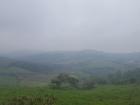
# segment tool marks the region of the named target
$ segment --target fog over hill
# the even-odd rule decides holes
[[[48,83],[49,80],[60,73],[67,73],[75,75],[81,78],[86,77],[92,76],[93,77],[102,77],[106,78],[108,75],[113,74],[119,72],[123,72],[132,71],[140,68],[140,53],[108,53],[99,51],[91,50],[84,50],[82,51],[68,51],[50,52],[34,54],[27,54],[23,55],[19,53],[19,54],[13,56],[9,55],[6,56],[8,57],[0,57],[0,73],[1,77],[0,80],[5,80],[5,81],[9,78],[11,78],[13,84],[15,84],[19,82],[21,84],[37,84],[35,85],[43,84],[41,85]],[[3,83],[7,83],[9,84],[8,80],[7,82],[1,82]]]
[[[13,0],[9,1],[5,0],[1,0],[0,3],[0,70],[0,74],[1,80],[15,80],[14,85],[18,82],[28,84],[37,82],[42,84],[47,83],[53,77],[61,73],[68,73],[73,74],[79,77],[86,77],[90,76],[95,77],[106,77],[111,74],[118,72],[123,72],[132,71],[140,68],[140,34],[140,5],[139,7],[140,1],[136,0],[68,0],[26,0],[22,1],[18,0]],[[90,50],[84,50],[86,49],[92,49]]]

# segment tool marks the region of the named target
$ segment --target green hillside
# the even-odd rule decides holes
[[[138,68],[139,70],[140,66],[140,60],[139,53],[121,54],[114,54],[101,52],[95,51],[79,51],[75,52],[50,52],[41,54],[29,55],[31,56],[17,57],[15,56],[14,58],[10,57],[0,57],[0,76],[1,84],[12,84],[29,85],[33,85],[31,86],[38,85],[44,85],[48,84],[50,80],[56,76],[61,73],[66,73],[74,75],[78,77],[79,78],[86,78],[90,77],[97,78],[101,78],[105,79],[109,77],[108,76],[121,71],[123,74],[123,72],[132,71]]]

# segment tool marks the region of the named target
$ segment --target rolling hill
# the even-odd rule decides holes
[[[111,74],[115,73],[119,71],[123,72],[140,68],[140,53],[133,53],[119,54],[100,52],[101,51],[84,50],[86,51],[57,52],[51,52],[21,56],[14,56],[14,58],[9,56],[5,57],[0,57],[0,84],[5,85],[13,84],[16,85],[20,84],[29,85],[46,85],[50,79],[60,73],[70,73],[77,76],[82,77],[94,76],[95,77],[105,77]]]

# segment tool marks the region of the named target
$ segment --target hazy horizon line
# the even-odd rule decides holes
[[[119,54],[123,54],[136,53],[140,53],[140,51],[124,51],[126,52],[122,51],[124,52],[109,51],[100,50],[92,49],[82,49],[78,50],[51,50],[45,51],[41,50],[43,51],[39,50],[41,51],[37,50],[21,50],[13,51],[9,52],[11,51],[7,52],[2,52],[4,53],[1,52],[0,54],[3,55],[9,55],[12,54],[10,55],[15,54],[34,54],[49,53],[56,53],[71,52],[91,52],[106,53]]]

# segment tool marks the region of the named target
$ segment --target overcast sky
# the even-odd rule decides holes
[[[140,51],[140,0],[0,0],[0,52],[27,51],[44,51],[67,50],[78,50],[91,49],[104,51],[109,52],[133,52]]]

